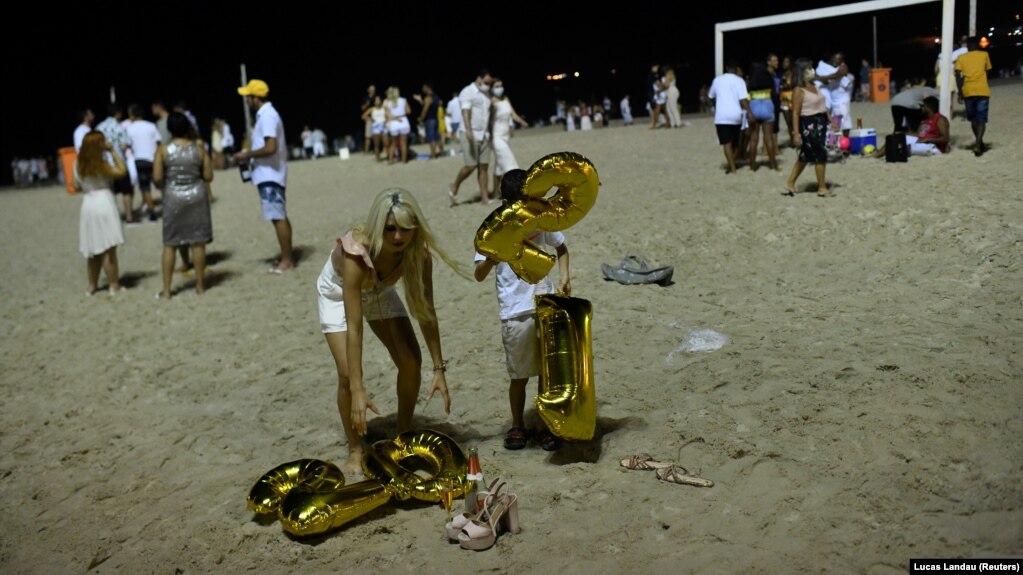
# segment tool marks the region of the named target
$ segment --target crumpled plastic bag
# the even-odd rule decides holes
[[[719,349],[730,342],[730,338],[726,335],[710,329],[690,329],[685,340],[667,356],[666,361],[671,361],[676,354],[683,353],[708,352]]]

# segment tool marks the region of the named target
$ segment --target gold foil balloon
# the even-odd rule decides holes
[[[444,479],[454,480],[457,485],[455,492],[456,496],[463,494],[468,464],[468,460],[461,448],[453,439],[435,431],[423,430],[406,432],[398,435],[393,441],[386,440],[375,442],[368,451],[363,466],[367,476],[387,481],[397,499],[402,500],[411,498],[429,502],[440,502],[440,488],[444,483]],[[429,476],[423,478],[417,471]]]
[[[567,229],[582,219],[595,203],[600,183],[594,165],[583,156],[572,152],[560,152],[543,157],[530,167],[523,185],[523,199],[510,205],[503,205],[488,216],[477,231],[474,243],[477,251],[485,256],[495,260],[508,263],[517,276],[534,285],[547,275],[555,263],[555,258],[527,239],[535,230],[556,231]],[[552,197],[546,198],[547,193],[556,186],[558,190]]]
[[[593,373],[591,323],[592,307],[590,302],[584,299],[548,294],[535,297],[537,331],[540,339],[540,392],[535,399],[539,414],[551,432],[562,438],[572,440],[589,440],[594,436],[596,425],[596,403]]]
[[[261,514],[276,513],[284,497],[293,489],[299,486],[319,491],[332,491],[345,485],[345,479],[340,469],[331,463],[313,459],[301,459],[277,466],[262,476],[251,489],[247,501],[249,508]]]
[[[248,506],[260,513],[277,513],[286,532],[299,537],[316,535],[335,529],[391,501],[413,499],[432,502],[440,501],[439,489],[443,479],[455,480],[455,496],[464,494],[467,458],[456,441],[436,431],[422,430],[402,433],[394,441],[382,440],[371,445],[363,461],[368,480],[346,486],[340,470],[332,464],[318,460],[304,459],[278,466],[260,478],[250,492]]]

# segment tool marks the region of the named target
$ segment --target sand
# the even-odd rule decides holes
[[[694,116],[684,129],[650,131],[645,124],[569,134],[548,128],[518,132],[511,145],[523,166],[550,152],[572,150],[592,159],[603,183],[595,209],[567,233],[575,295],[593,301],[593,351],[599,414],[597,437],[556,452],[503,450],[502,437],[510,422],[493,279],[476,284],[440,266],[434,278],[453,407],[446,416],[436,400],[417,409],[417,423],[479,446],[485,475],[505,477],[520,500],[521,534],[501,536],[493,549],[477,554],[447,543],[439,505],[405,504],[380,509],[325,537],[297,541],[246,509],[245,498],[256,478],[278,464],[304,457],[340,461],[346,451],[335,406],[336,373],[317,321],[314,281],[338,233],[361,221],[375,192],[398,185],[416,193],[443,247],[469,267],[473,233],[490,209],[474,202],[450,209],[445,190],[463,161],[450,157],[389,167],[362,155],[291,163],[288,193],[300,267],[279,277],[265,273],[278,249],[270,226],[260,220],[256,192],[233,171],[217,172],[210,285],[204,297],[195,296],[187,277],[177,277],[171,302],[153,301],[160,288],[160,225],[126,229],[127,243],[118,251],[127,292],[86,297],[85,263],[77,249],[79,199],[56,187],[0,193],[0,220],[9,256],[0,302],[4,392],[0,401],[0,571],[7,573],[453,573],[477,571],[521,573],[753,572],[904,573],[909,558],[1023,556],[1023,205],[1020,195],[1023,83],[994,86],[988,139],[994,148],[980,159],[963,149],[972,139],[966,121],[953,120],[954,152],[897,165],[855,156],[827,167],[836,198],[779,195],[795,154],[785,150],[780,174],[765,168],[726,176],[711,118]],[[393,369],[381,344],[369,338],[365,354],[366,383],[386,416],[371,419],[372,434],[394,433]],[[627,254],[675,267],[674,286],[627,286],[603,280],[600,263],[617,264]],[[620,459],[643,451],[715,481],[712,489],[675,485],[619,466]],[[680,350],[690,329],[710,329],[731,338],[720,350],[692,354]],[[887,104],[853,104],[853,114],[883,135],[891,125]],[[477,193],[469,181],[459,196],[465,201]],[[810,172],[800,187],[814,189]]]

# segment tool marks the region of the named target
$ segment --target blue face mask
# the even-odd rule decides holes
[[[502,87],[497,87],[493,88],[492,92],[494,96],[501,97],[504,93],[504,88]]]

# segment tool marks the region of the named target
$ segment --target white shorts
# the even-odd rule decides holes
[[[322,334],[348,331],[343,298],[343,287],[335,280],[331,261],[329,259],[317,280],[319,322]],[[368,321],[372,321],[409,316],[394,286],[393,285],[362,292],[362,309],[364,318]]]
[[[406,116],[399,119],[391,120],[389,124],[389,133],[391,136],[408,135],[410,132],[410,124]]]
[[[539,342],[535,325],[535,313],[514,318],[502,320],[502,337],[506,353],[506,362],[509,375],[511,379],[526,379],[539,375]]]
[[[910,149],[910,154],[920,156],[931,156],[942,155],[941,151],[935,144],[918,142],[918,137],[910,135],[906,135],[906,142]]]

